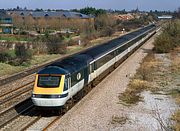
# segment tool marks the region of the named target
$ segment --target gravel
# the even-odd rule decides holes
[[[117,103],[119,102],[118,98],[119,94],[123,92],[126,88],[129,82],[131,77],[136,73],[136,71],[140,66],[140,64],[145,56],[146,56],[149,49],[150,51],[153,47],[152,43],[154,39],[154,37],[153,37],[137,51],[132,55],[130,59],[127,60],[114,71],[109,75],[99,84],[87,95],[77,104],[69,111],[58,121],[48,130],[79,131],[95,131],[118,130],[143,130],[147,129],[151,130],[149,127],[148,123],[141,123],[135,124],[132,126],[124,126],[120,124],[112,124],[112,120],[113,116],[123,117],[125,116],[129,117],[130,114],[134,111],[127,107]],[[141,116],[145,113],[148,115],[151,113],[149,111],[145,111],[141,108],[139,112]],[[131,120],[127,120],[128,125],[129,124],[135,122]]]
[[[56,118],[56,116],[53,116],[49,117],[43,117],[38,121],[32,125],[32,126],[27,129],[29,131],[38,131],[36,130],[40,131],[44,129],[48,124]]]

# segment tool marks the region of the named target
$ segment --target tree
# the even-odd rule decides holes
[[[80,11],[79,12],[83,14],[90,15],[98,16],[104,14],[106,14],[106,11],[102,9],[98,9],[91,7],[85,7],[87,8],[80,9]]]

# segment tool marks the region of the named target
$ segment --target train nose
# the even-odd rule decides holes
[[[35,106],[44,107],[56,107],[63,106],[67,100],[68,98],[68,94],[58,95],[37,95],[33,94],[31,98],[33,103],[34,103]]]

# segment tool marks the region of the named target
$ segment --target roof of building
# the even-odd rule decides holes
[[[76,12],[64,11],[10,11],[7,13],[11,14],[15,14],[21,16],[28,16],[30,15],[35,18],[38,17],[56,17],[71,18],[82,18],[87,19],[85,18],[90,18],[92,17],[81,13]]]
[[[11,16],[10,16],[5,12],[7,11],[1,10],[0,11],[0,18],[11,18]]]
[[[159,19],[172,19],[174,17],[170,15],[164,15],[162,16],[158,16]]]
[[[134,19],[134,16],[128,13],[129,14],[121,14],[113,16],[117,19],[124,20],[129,20]]]

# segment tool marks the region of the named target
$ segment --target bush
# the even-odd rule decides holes
[[[85,46],[91,45],[90,41],[87,39],[83,39],[82,44],[82,46],[87,47]]]
[[[102,30],[101,36],[110,36],[115,32],[113,28],[109,26],[108,26]]]
[[[171,37],[166,33],[164,33],[160,35],[155,39],[154,46],[154,48],[155,52],[160,53],[168,53],[172,48],[173,50],[173,45]]]
[[[47,45],[47,50],[49,54],[62,54],[66,53],[66,48],[67,46],[65,42],[64,42],[62,37],[54,36],[50,36],[47,38],[46,47]]]
[[[163,30],[163,33],[158,36],[155,40],[154,45],[155,46],[154,49],[157,53],[167,53],[171,51],[173,49],[178,46],[180,46],[180,22],[178,19],[177,21],[173,21],[166,24]]]
[[[78,41],[77,41],[70,39],[67,43],[68,46],[78,45]]]
[[[32,52],[28,49],[26,48],[24,44],[17,44],[15,48],[16,60],[11,63],[14,65],[20,65],[24,62],[25,62],[29,61],[32,57]]]
[[[13,58],[9,53],[5,52],[0,52],[0,62],[4,62],[3,63],[7,62],[7,63],[13,59]]]
[[[112,27],[116,24],[116,20],[112,17],[108,15],[101,15],[95,18],[95,21],[94,25],[96,30],[98,31],[104,29],[108,26]]]

